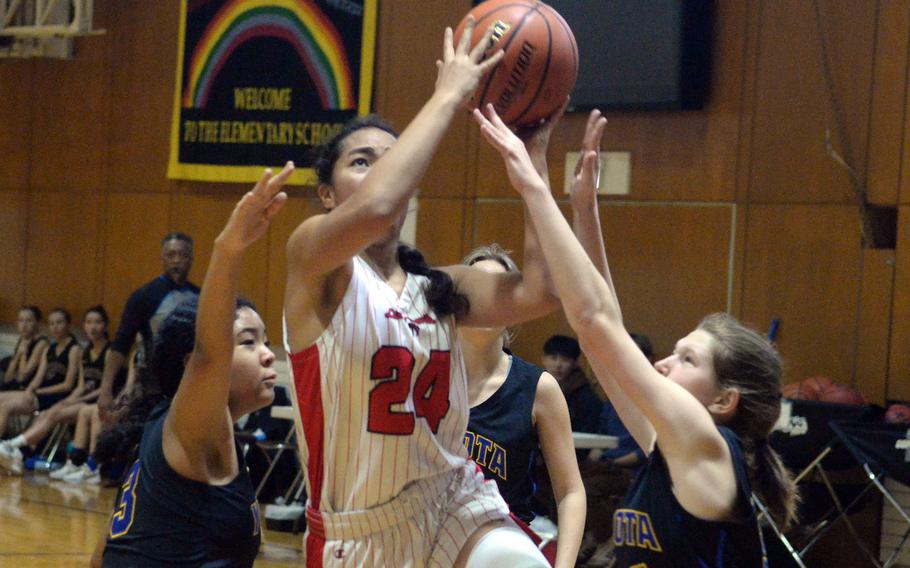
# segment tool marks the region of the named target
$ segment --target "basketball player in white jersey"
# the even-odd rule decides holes
[[[493,482],[485,482],[475,463],[468,461],[462,441],[469,413],[464,367],[455,325],[504,326],[541,316],[558,305],[548,290],[535,235],[525,234],[525,273],[490,274],[464,265],[431,271],[417,251],[398,244],[407,204],[452,119],[477,86],[481,75],[500,60],[501,52],[481,62],[489,36],[472,49],[468,44],[474,24],[470,20],[457,48],[447,28],[435,92],[400,137],[378,117],[356,119],[325,147],[316,165],[319,196],[328,213],[306,219],[288,241],[288,275],[285,300],[286,334],[293,374],[293,393],[302,458],[307,470],[308,526],[305,544],[308,566],[467,566],[547,566],[546,561],[526,536],[507,520],[508,510]]]

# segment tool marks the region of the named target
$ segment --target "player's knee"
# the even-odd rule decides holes
[[[502,527],[491,530],[480,539],[474,547],[467,560],[465,568],[486,568],[492,566],[523,568],[537,568],[549,567],[549,564],[533,542],[521,530],[511,527]]]

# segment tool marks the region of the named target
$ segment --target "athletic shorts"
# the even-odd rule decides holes
[[[71,393],[67,392],[62,393],[56,393],[36,395],[38,400],[38,410],[43,411],[48,409],[55,404],[67,397]]]
[[[486,480],[474,461],[466,461],[463,465],[433,477],[413,482],[391,501],[366,510],[326,513],[307,507],[307,532],[305,538],[305,550],[308,568],[338,567],[345,566],[419,568],[451,567],[470,536],[480,527],[494,521],[504,521],[509,518],[509,511],[494,482]]]

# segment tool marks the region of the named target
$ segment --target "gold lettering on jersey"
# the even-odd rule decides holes
[[[502,480],[507,480],[507,450],[503,448],[491,440],[483,436],[470,431],[466,431],[464,438],[465,447],[472,459],[483,468],[485,468]]]
[[[630,509],[617,509],[614,515],[614,527],[613,536],[615,546],[625,546],[649,549],[656,552],[663,552],[648,513]]]

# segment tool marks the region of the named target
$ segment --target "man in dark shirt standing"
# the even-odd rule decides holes
[[[187,281],[193,259],[193,239],[180,231],[165,235],[161,242],[162,274],[133,292],[126,303],[118,330],[107,355],[98,402],[103,420],[113,403],[113,386],[115,378],[121,370],[138,332],[141,336],[145,354],[150,355],[154,334],[163,318],[180,303],[199,294],[199,287]],[[143,387],[154,389],[154,385],[143,385]]]

